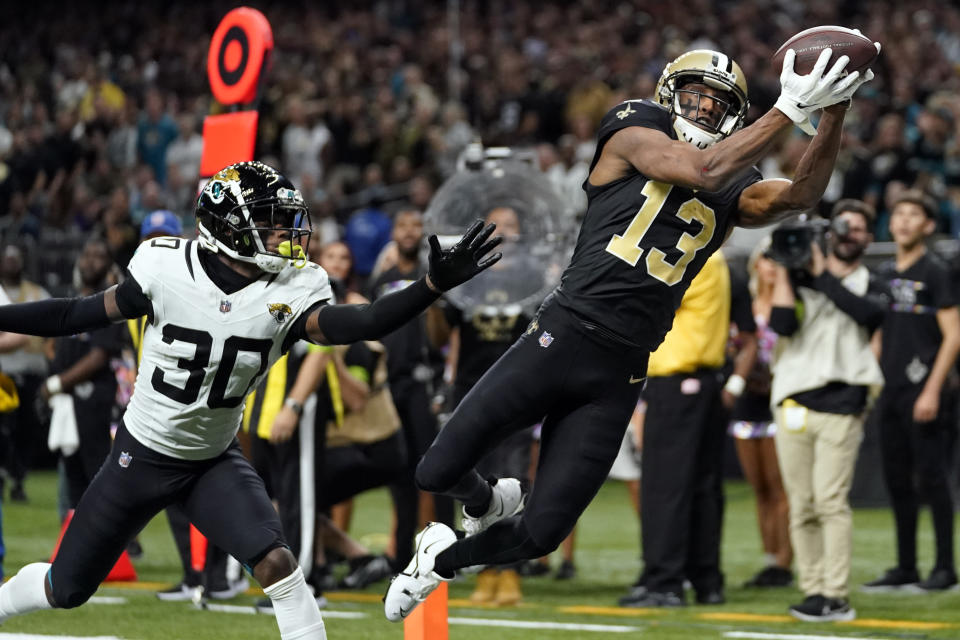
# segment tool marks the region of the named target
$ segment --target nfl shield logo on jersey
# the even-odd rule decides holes
[[[224,299],[220,301],[219,310],[222,313],[227,313],[231,311],[232,305],[230,301]]]
[[[127,468],[132,460],[133,456],[127,452],[121,452],[120,457],[119,455],[118,461],[119,465],[123,468]]]
[[[552,343],[554,339],[552,335],[548,332],[544,331],[539,338],[539,345],[544,348],[549,347]]]

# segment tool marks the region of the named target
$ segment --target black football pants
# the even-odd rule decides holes
[[[87,601],[107,575],[131,539],[160,511],[172,503],[179,503],[191,521],[210,541],[241,561],[249,571],[272,549],[285,545],[279,518],[266,492],[263,482],[243,455],[236,440],[225,452],[210,460],[194,461],[175,459],[151,450],[134,439],[121,423],[109,455],[84,494],[66,531],[50,572],[54,600],[59,608],[74,608]]]
[[[206,592],[224,590],[230,585],[226,575],[227,561],[227,554],[213,544],[208,544],[203,573],[199,572],[193,569],[190,533],[190,521],[183,507],[177,503],[173,503],[166,508],[167,519],[182,566],[182,583],[189,587],[203,586]]]
[[[954,569],[954,510],[949,483],[950,459],[955,433],[955,412],[951,404],[957,400],[948,393],[942,394],[937,418],[931,422],[915,423],[911,414],[920,389],[885,388],[877,404],[879,434],[885,480],[890,497],[896,525],[898,564],[902,569],[915,569],[917,557],[916,549],[918,513],[922,498],[930,505],[936,544],[935,568]]]
[[[302,528],[301,524],[302,502],[301,498],[300,431],[303,427],[298,426],[298,430],[290,440],[274,443],[260,437],[255,433],[251,433],[251,461],[255,470],[263,480],[268,496],[276,502],[286,541],[290,547],[295,556],[299,557],[302,544]]]
[[[721,381],[717,370],[702,370],[695,373],[650,378],[643,395],[647,402],[643,439],[641,499],[642,550],[644,571],[641,583],[652,591],[682,595],[684,577],[690,580],[699,595],[723,588],[723,578],[720,568],[720,548],[723,513],[722,464],[727,413],[721,403]]]
[[[437,568],[441,573],[476,564],[503,564],[541,556],[553,550],[566,538],[603,483],[618,451],[645,377],[648,352],[613,341],[571,315],[566,309],[547,301],[526,333],[497,361],[463,399],[418,466],[416,479],[420,488],[450,495],[470,504],[477,497],[460,493],[463,487],[475,487],[483,482],[473,467],[502,440],[544,418],[537,478],[522,514],[502,520],[476,536],[460,540],[438,557]]]

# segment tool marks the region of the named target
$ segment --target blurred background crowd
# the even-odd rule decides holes
[[[960,235],[960,96],[956,93],[960,55],[960,9],[944,2],[784,2],[753,0],[672,3],[593,0],[550,3],[463,0],[452,18],[446,2],[382,1],[263,4],[274,30],[275,50],[261,105],[257,157],[279,166],[303,191],[326,241],[333,240],[354,212],[405,198],[421,208],[452,169],[458,152],[471,140],[537,148],[541,165],[562,191],[581,206],[586,205],[580,186],[593,153],[595,125],[610,106],[625,98],[650,97],[663,65],[686,49],[701,47],[723,50],[738,60],[749,81],[752,119],[771,107],[778,93],[778,73],[768,62],[777,46],[806,25],[854,24],[884,45],[874,81],[860,93],[847,120],[846,144],[824,206],[842,197],[862,197],[880,210],[879,239],[885,239],[886,204],[906,186],[925,187],[941,202],[940,232]],[[23,242],[43,250],[28,252],[26,271],[56,294],[64,291],[82,238],[98,227],[104,231],[115,259],[124,264],[136,243],[135,227],[149,211],[166,208],[183,217],[189,232],[202,144],[202,117],[220,109],[211,98],[204,71],[210,34],[231,5],[224,3],[107,3],[97,12],[79,6],[10,5],[0,13],[0,179],[0,233],[4,242]],[[790,175],[804,145],[803,136],[790,136],[762,168],[766,176]]]
[[[875,239],[891,239],[887,223],[893,206],[908,189],[920,189],[934,198],[937,235],[960,239],[960,8],[947,2],[734,0],[535,2],[531,0],[385,1],[255,4],[271,21],[276,45],[261,101],[256,158],[279,168],[300,188],[311,209],[314,227],[315,259],[344,282],[341,299],[382,293],[416,273],[423,212],[467,145],[474,141],[527,150],[577,218],[587,208],[582,186],[595,150],[595,130],[604,113],[624,98],[650,98],[665,63],[691,48],[717,49],[736,59],[747,76],[751,106],[748,123],[771,108],[779,92],[779,72],[769,62],[777,46],[802,29],[823,23],[855,26],[884,45],[872,82],[859,92],[848,115],[840,158],[821,206],[824,215],[841,199],[859,199],[876,210]],[[0,279],[14,301],[73,294],[111,281],[107,272],[121,273],[143,236],[158,233],[193,237],[193,212],[203,145],[202,118],[224,110],[211,97],[205,73],[210,35],[232,3],[104,2],[94,11],[83,5],[0,5],[0,223]],[[349,586],[361,586],[387,575],[407,554],[418,502],[409,473],[436,428],[433,414],[443,408],[434,391],[443,381],[444,356],[419,325],[387,342],[387,368],[398,417],[389,436],[405,433],[408,462],[381,482],[391,485],[398,514],[388,563],[341,539],[340,554],[352,560]],[[14,428],[3,462],[18,499],[27,499],[21,483],[33,456],[46,448],[22,428]],[[809,138],[797,132],[784,137],[760,168],[766,178],[791,176]],[[3,369],[37,391],[48,369],[40,343],[33,344],[3,362]],[[323,367],[359,370],[368,394],[376,390],[377,357],[355,353],[324,356]],[[333,531],[349,528],[349,506],[318,527]],[[731,255],[747,256],[757,236],[733,236]],[[452,505],[420,506],[449,520]],[[334,586],[322,572],[312,577],[319,591]],[[385,264],[374,265],[391,238],[395,248]],[[567,574],[574,575],[572,546],[567,546]],[[262,439],[277,443],[268,421]],[[789,573],[789,548],[778,566]],[[406,406],[415,392],[423,407]],[[364,464],[378,460],[366,447]]]

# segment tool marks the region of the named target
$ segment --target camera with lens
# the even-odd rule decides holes
[[[822,218],[810,219],[804,214],[795,219],[784,222],[773,231],[771,237],[771,245],[767,252],[768,257],[791,270],[804,270],[811,260],[811,245],[815,242],[820,246],[822,251],[826,254],[826,232],[831,231],[833,235],[840,237],[846,236],[848,232],[848,225],[846,220],[838,218],[831,222]]]

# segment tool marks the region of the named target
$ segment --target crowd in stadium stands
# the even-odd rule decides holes
[[[488,144],[539,145],[544,167],[563,189],[582,199],[578,186],[592,155],[594,128],[606,109],[623,98],[650,97],[663,64],[688,48],[713,47],[733,55],[747,74],[754,117],[769,108],[777,95],[778,73],[769,63],[771,52],[797,30],[816,24],[854,24],[884,45],[875,80],[860,94],[847,121],[848,137],[827,201],[861,196],[880,210],[880,237],[884,239],[887,201],[906,185],[927,188],[941,203],[940,231],[960,234],[960,97],[954,92],[960,82],[960,9],[941,2],[801,3],[759,1],[662,3],[593,1],[572,3],[461,2],[459,68],[449,69],[451,35],[445,3],[374,2],[361,9],[350,3],[264,6],[277,42],[262,100],[257,156],[277,163],[305,192],[328,241],[355,211],[406,198],[423,207],[466,143],[476,137]],[[101,228],[119,261],[127,260],[137,240],[135,227],[149,210],[169,209],[189,219],[202,143],[201,118],[218,109],[209,94],[204,64],[210,35],[229,4],[119,3],[97,13],[69,7],[31,21],[42,8],[16,7],[19,20],[0,20],[0,36],[6,44],[0,56],[0,230],[5,241],[28,238],[46,249],[28,256],[27,271],[57,293],[67,286],[80,236]],[[784,141],[782,151],[762,167],[766,175],[789,175],[805,140],[799,135]]]
[[[813,25],[840,24],[859,28],[883,44],[874,81],[860,91],[846,120],[844,147],[822,205],[824,215],[842,198],[858,198],[877,211],[875,239],[887,239],[891,205],[908,189],[919,188],[935,198],[937,232],[960,238],[960,8],[939,0],[853,2],[764,0],[662,2],[597,0],[547,3],[530,0],[463,0],[454,24],[444,2],[386,1],[379,2],[267,3],[260,7],[272,24],[276,47],[262,93],[256,157],[282,170],[302,191],[312,211],[316,247],[343,239],[356,281],[343,282],[345,301],[378,269],[384,286],[403,279],[406,257],[393,220],[394,213],[426,209],[438,186],[455,171],[457,157],[471,141],[533,149],[545,173],[568,202],[587,207],[581,186],[594,153],[596,124],[612,106],[627,98],[650,98],[664,64],[689,48],[717,48],[736,59],[748,77],[752,121],[771,107],[779,92],[779,71],[769,64],[774,49],[797,32]],[[0,7],[0,218],[0,245],[4,246],[3,282],[9,293],[24,278],[41,294],[70,295],[84,287],[75,265],[88,238],[99,236],[120,273],[139,243],[142,222],[155,211],[168,210],[183,221],[185,236],[192,237],[205,115],[223,110],[211,97],[205,74],[210,34],[231,3],[113,2],[94,12],[79,5]],[[408,451],[422,452],[437,427],[431,416],[425,436],[412,421],[417,408],[404,407],[396,390],[400,384],[420,385],[424,412],[443,363],[428,352],[422,326],[419,335],[393,336],[402,346],[419,345],[401,373],[389,339],[386,366],[393,388],[397,423]],[[390,479],[396,509],[396,545],[409,546],[417,500],[407,466]],[[386,561],[344,542],[356,559],[354,587],[386,576],[410,551],[393,546]],[[797,130],[760,166],[765,177],[790,177],[808,139]],[[371,356],[365,373],[341,352],[328,365],[360,371],[369,386],[379,371]],[[35,392],[43,373],[37,365],[41,347],[35,344],[24,372]],[[777,569],[789,579],[790,549],[773,542],[766,551],[779,555]],[[375,264],[392,233],[397,248],[385,264]],[[349,525],[349,510],[324,525],[328,531]],[[311,580],[319,590],[332,586],[320,567]],[[19,496],[24,497],[21,467],[12,474]],[[450,520],[450,505],[436,504],[437,516]],[[671,575],[670,590],[680,589],[682,574]],[[451,24],[459,25],[459,47],[452,42]],[[704,585],[705,598],[723,584]]]

